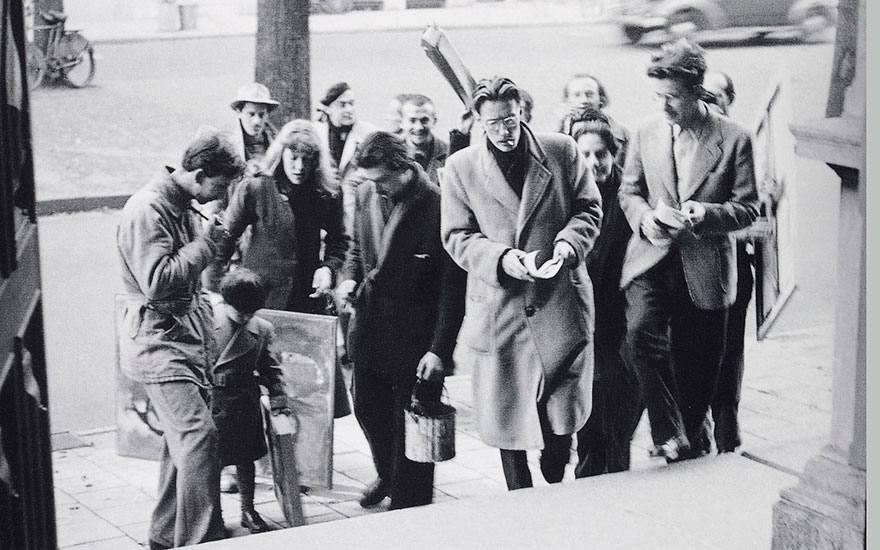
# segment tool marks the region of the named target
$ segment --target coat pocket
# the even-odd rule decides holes
[[[140,316],[140,322],[137,331],[137,335],[148,337],[159,337],[163,339],[171,339],[180,332],[180,323],[177,317],[169,314],[160,313],[148,308],[142,308]]]
[[[490,348],[490,342],[492,338],[492,306],[490,298],[486,295],[469,291],[467,295],[465,316],[459,334],[459,340],[467,347],[473,351],[480,353],[488,353]]]
[[[722,293],[725,294],[730,290],[729,279],[731,270],[733,270],[733,263],[729,260],[733,256],[733,248],[727,240],[723,240],[714,248],[719,283]]]

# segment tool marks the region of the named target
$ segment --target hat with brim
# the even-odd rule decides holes
[[[258,83],[250,83],[240,87],[237,92],[236,97],[230,105],[232,109],[237,111],[241,109],[244,103],[252,103],[265,105],[270,112],[280,105],[279,101],[272,100],[268,89],[265,85]]]

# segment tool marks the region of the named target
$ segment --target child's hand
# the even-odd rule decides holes
[[[330,292],[331,290],[333,279],[333,274],[330,268],[326,266],[322,266],[315,270],[313,276],[312,287],[315,291],[308,297],[313,298],[319,297]]]
[[[270,397],[270,413],[274,416],[281,414],[288,415],[292,414],[292,412],[288,405],[286,396],[282,395],[280,396],[276,396]]]

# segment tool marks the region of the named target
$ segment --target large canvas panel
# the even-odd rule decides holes
[[[274,348],[280,362],[293,421],[296,428],[295,452],[299,483],[309,487],[332,487],[333,424],[336,352],[336,317],[269,310],[260,310],[257,315],[271,322],[275,328]],[[116,395],[117,423],[117,454],[158,461],[161,451],[161,427],[152,409],[142,384],[127,377],[122,371],[122,358],[117,342]],[[116,298],[117,340],[129,298],[119,294]],[[267,456],[260,460],[260,468],[267,476],[271,476],[271,459]]]

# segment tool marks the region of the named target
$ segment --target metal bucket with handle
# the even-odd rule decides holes
[[[410,403],[404,412],[405,434],[405,456],[414,462],[427,463],[434,463],[449,460],[455,456],[455,419],[456,409],[451,405],[441,400],[427,402],[418,398],[421,381],[417,381],[414,387]]]

